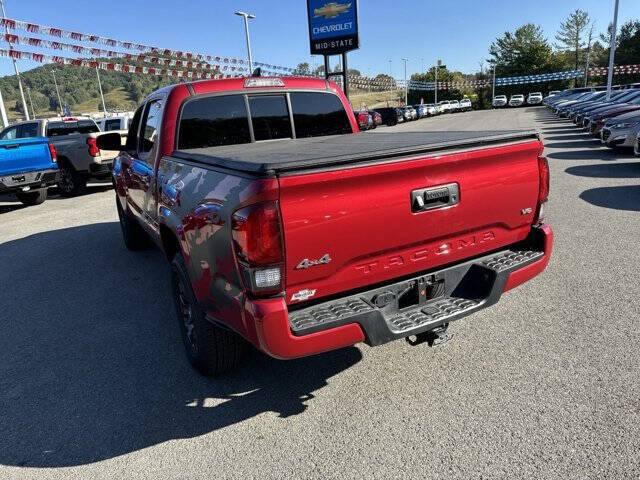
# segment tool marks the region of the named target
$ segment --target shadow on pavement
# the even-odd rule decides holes
[[[135,254],[123,249],[118,223],[112,222],[45,232],[0,245],[2,319],[0,341],[0,406],[0,464],[13,466],[60,467],[85,464],[115,457],[174,439],[197,437],[271,411],[282,418],[303,413],[314,394],[328,384],[326,380],[362,360],[360,351],[353,347],[309,358],[286,362],[274,360],[254,351],[236,373],[217,379],[204,378],[192,370],[184,354],[168,286],[168,267],[158,251],[152,250]]]
[[[640,186],[618,186],[616,187],[603,187],[586,190],[580,194],[580,198],[591,204],[602,207],[613,209],[629,211],[640,211]]]
[[[545,136],[545,140],[559,140],[564,141],[573,140],[596,141],[600,143],[600,140],[593,137],[587,133],[583,133],[575,134],[569,131],[566,135],[556,134],[559,132],[553,132],[553,136]]]
[[[19,202],[15,196],[7,194],[8,195],[0,195],[0,214],[7,213],[24,208],[27,208],[23,204]]]
[[[618,152],[604,147],[598,149],[594,148],[589,150],[574,150],[553,152],[546,155],[548,158],[560,160],[591,160],[614,161],[624,158],[629,158],[633,157],[633,154],[628,154],[624,152]],[[545,145],[546,147],[550,147],[552,145]],[[580,145],[581,147],[585,147],[585,145]]]
[[[634,162],[632,163],[618,163],[604,164],[582,165],[567,168],[565,172],[572,175],[579,176],[597,178],[640,178],[640,162]]]
[[[109,190],[113,190],[113,186],[110,184],[88,184],[84,192],[80,196],[88,195],[96,193],[101,193]],[[48,199],[57,200],[65,200],[67,197],[62,196],[57,188],[58,187],[51,187],[48,192],[49,196]]]
[[[566,125],[568,126],[546,127],[542,127],[542,131],[546,133],[561,133],[564,131],[568,132],[566,133],[578,131],[578,127],[571,125],[572,126]]]
[[[600,141],[595,139],[589,138],[573,141],[544,143],[545,148],[570,149],[581,148],[602,149],[607,148],[602,145]]]

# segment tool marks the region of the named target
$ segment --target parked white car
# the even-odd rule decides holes
[[[499,95],[495,96],[492,102],[493,107],[503,107],[507,105],[507,97],[504,95]]]
[[[438,105],[440,108],[440,113],[447,113],[451,112],[450,102],[445,100],[446,101],[440,101]]]
[[[509,106],[512,107],[518,107],[523,105],[525,101],[524,96],[525,95],[519,94],[514,94],[516,95],[512,95],[509,101]]]
[[[461,109],[459,101],[455,100],[451,100],[453,101],[450,101],[450,108],[452,112],[457,112],[461,111]]]
[[[527,98],[527,104],[532,105],[538,105],[542,103],[543,97],[541,92],[530,92]]]
[[[461,111],[468,111],[472,109],[472,103],[470,99],[468,98],[463,98],[463,99],[459,101]]]

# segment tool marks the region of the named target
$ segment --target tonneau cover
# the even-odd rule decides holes
[[[366,133],[296,139],[287,139],[228,146],[180,150],[173,153],[172,157],[250,173],[263,174],[285,172],[293,170],[326,167],[358,162],[373,161],[392,157],[411,155],[455,148],[466,148],[522,140],[535,140],[539,137],[534,130],[494,130],[490,131],[451,131]]]

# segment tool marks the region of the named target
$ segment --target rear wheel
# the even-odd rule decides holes
[[[146,233],[139,224],[128,216],[124,211],[116,195],[116,201],[118,216],[124,242],[127,249],[133,251],[143,250],[149,246],[149,239]]]
[[[65,160],[59,161],[60,179],[58,183],[58,187],[62,195],[66,197],[71,197],[79,195],[85,190],[87,182],[87,178],[75,170],[71,163]]]
[[[16,193],[16,196],[20,202],[27,206],[31,206],[38,205],[44,203],[47,198],[47,188],[43,188],[37,190],[25,192],[20,192]]]
[[[171,274],[172,288],[177,316],[187,357],[192,366],[204,375],[213,376],[232,370],[240,363],[246,350],[246,342],[232,331],[218,326],[207,320],[203,311],[198,305],[192,290],[184,260],[182,255],[178,252],[174,257],[171,263]]]

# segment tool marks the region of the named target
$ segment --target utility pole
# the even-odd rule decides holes
[[[408,91],[407,72],[407,65],[408,59],[406,58],[401,58],[404,62],[404,72],[405,92],[405,106],[409,105],[408,104]]]
[[[59,106],[61,114],[61,116],[64,116],[63,110],[63,106],[62,105],[59,91],[57,81],[56,82],[55,70],[52,70],[53,75],[54,83],[56,90]]]
[[[96,66],[96,70],[98,81],[100,94],[103,108],[103,116],[106,117],[107,112],[102,88],[101,83],[98,66]]]
[[[389,63],[389,75],[392,79],[393,78],[392,71],[392,61],[390,58]]]
[[[615,52],[616,46],[617,26],[618,12],[619,0],[615,0],[614,12],[614,16],[611,35],[610,44],[610,52],[608,74],[607,87],[607,91],[606,100],[609,101],[611,97],[613,75],[614,61]]]
[[[243,17],[244,21],[245,30],[247,47],[248,52],[249,68],[249,75],[251,75],[253,71],[252,56],[251,50],[249,30],[248,19],[256,19],[255,15],[250,14],[242,11],[236,11],[235,14]]]
[[[12,57],[13,64],[15,72],[17,78],[22,101],[23,107],[25,114],[26,120],[30,120],[30,118],[27,105],[19,72],[16,59]],[[3,18],[6,18],[6,13],[4,4],[4,0],[0,0],[0,6],[2,10],[2,14]],[[5,26],[5,30],[6,34],[9,34],[8,26]],[[9,43],[10,50],[13,49],[12,43]]]
[[[31,105],[32,116],[35,120],[36,116],[32,99],[31,94],[30,87],[27,87],[27,92],[30,104],[32,104]]]

